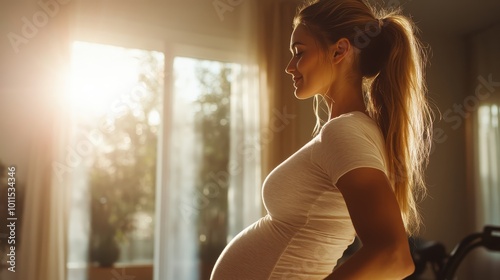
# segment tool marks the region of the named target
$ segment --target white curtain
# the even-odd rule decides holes
[[[473,174],[471,198],[475,207],[475,231],[482,231],[485,225],[491,225],[500,226],[500,130],[499,126],[500,92],[500,36],[500,24],[497,24],[470,37],[469,41],[471,49],[471,71],[472,75],[471,98],[477,98],[477,109],[472,114],[471,129],[473,140]],[[484,248],[475,250],[468,259],[471,263],[469,274],[470,279],[497,279],[500,275],[500,253],[487,252]]]
[[[169,98],[173,102],[166,109],[165,114],[170,116],[169,120],[164,133],[166,142],[170,144],[165,146],[167,156],[162,159],[163,165],[167,167],[163,174],[162,191],[164,200],[157,200],[157,209],[161,209],[158,213],[160,223],[165,230],[160,230],[158,242],[166,245],[160,247],[158,253],[166,251],[165,262],[156,269],[162,271],[155,279],[198,279],[199,269],[197,260],[198,256],[197,211],[203,197],[196,192],[196,176],[200,167],[196,163],[201,161],[201,146],[197,143],[195,127],[195,111],[191,100],[185,98],[184,94],[191,94],[182,89],[182,84],[175,83],[173,94],[178,93],[178,95]]]
[[[5,38],[0,45],[1,60],[0,73],[1,78],[0,89],[3,104],[0,113],[3,119],[9,119],[14,125],[8,132],[2,126],[3,149],[9,153],[15,153],[12,163],[17,165],[18,194],[24,193],[24,208],[20,209],[21,197],[17,196],[18,202],[17,214],[23,213],[16,222],[16,258],[15,273],[1,271],[0,279],[37,280],[66,280],[66,242],[68,218],[68,205],[71,188],[68,179],[69,172],[56,176],[52,166],[55,161],[64,162],[68,145],[70,113],[65,106],[65,75],[68,69],[69,55],[69,45],[68,20],[72,7],[57,3],[59,10],[56,16],[52,17],[46,14],[35,0],[13,1],[5,1],[0,4],[2,22],[0,29]],[[7,141],[21,136],[25,136],[12,143]],[[5,114],[5,108],[9,108],[10,115]]]
[[[158,265],[158,279],[199,279],[200,272],[199,249],[200,237],[198,233],[198,216],[205,211],[209,211],[210,198],[228,189],[228,199],[229,239],[261,216],[260,209],[260,160],[258,104],[258,80],[255,76],[255,68],[247,64],[233,66],[233,78],[230,97],[230,134],[229,165],[227,170],[216,171],[207,185],[209,193],[204,193],[197,187],[200,168],[204,160],[202,155],[204,143],[200,141],[200,133],[195,129],[197,106],[193,99],[202,89],[186,86],[186,82],[194,83],[193,79],[185,79],[186,73],[176,72],[175,68],[180,69],[182,63],[189,65],[192,73],[198,61],[193,59],[177,58],[174,64],[174,90],[171,98],[171,112],[165,112],[170,116],[164,136],[169,144],[164,146],[167,151],[168,156],[162,160],[166,170],[163,174],[162,192],[164,201],[159,201],[160,223],[164,223],[165,231],[159,233],[161,243],[166,242],[165,246],[159,249],[161,255],[162,248],[166,250],[165,270],[161,269],[162,265]]]
[[[262,148],[260,130],[260,114],[263,110],[261,100],[265,98],[262,88],[262,81],[259,80],[259,76],[262,72],[258,59],[258,44],[252,42],[258,35],[254,20],[259,11],[257,3],[248,3],[242,14],[242,34],[246,34],[240,40],[241,47],[244,51],[240,72],[237,76],[231,94],[231,133],[230,150],[229,183],[228,198],[229,202],[228,209],[230,214],[229,218],[228,241],[246,227],[261,217],[261,198],[260,194],[261,174],[261,154]]]
[[[262,149],[259,125],[259,99],[258,92],[259,84],[256,76],[257,72],[256,66],[250,65],[244,65],[239,78],[236,82],[232,95],[231,106],[231,134],[229,179],[229,192],[228,196],[229,205],[228,209],[230,214],[229,218],[228,241],[241,231],[244,228],[254,222],[261,217],[261,198],[260,194],[261,174],[261,149]]]

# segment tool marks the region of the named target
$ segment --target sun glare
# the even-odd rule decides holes
[[[71,72],[70,81],[70,100],[73,111],[80,117],[89,118],[97,117],[109,111],[111,105],[113,101],[119,99],[120,95],[127,94],[138,83],[139,69],[138,61],[134,57],[130,49],[105,45],[83,42],[74,42],[72,52]]]

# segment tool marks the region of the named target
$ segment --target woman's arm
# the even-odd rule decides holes
[[[410,253],[408,241],[398,204],[387,177],[382,171],[372,168],[358,168],[347,173],[338,180],[337,186],[344,198],[356,232],[362,244],[362,248],[336,269],[327,279],[341,280],[348,279],[368,279],[372,280],[379,279],[402,279],[411,274],[414,269],[413,261]]]

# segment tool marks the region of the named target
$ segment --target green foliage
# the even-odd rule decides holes
[[[196,129],[200,135],[200,141],[203,145],[201,165],[197,183],[198,193],[210,199],[210,203],[198,215],[198,232],[200,236],[204,236],[205,239],[200,241],[200,256],[203,261],[210,263],[214,263],[227,243],[228,211],[228,192],[229,178],[228,174],[230,138],[230,102],[231,84],[229,79],[232,71],[231,66],[226,64],[216,71],[212,68],[199,64],[196,73],[203,91],[197,101],[200,109],[196,116]],[[216,174],[226,174],[226,176],[216,176]]]
[[[148,123],[148,115],[152,112],[159,112],[161,108],[159,100],[161,89],[161,66],[153,56],[142,57],[145,74],[140,79],[144,94],[137,105],[127,109],[125,113],[109,121],[111,131],[103,135],[105,145],[95,154],[95,161],[90,172],[91,206],[91,251],[105,243],[109,243],[110,237],[121,242],[126,241],[127,232],[133,229],[133,215],[140,211],[154,214],[154,199],[156,171],[156,151],[159,127]],[[196,183],[197,193],[209,199],[210,203],[199,210],[197,228],[200,239],[200,257],[202,261],[213,264],[227,243],[228,213],[228,204],[230,128],[230,102],[232,65],[200,61],[195,71],[202,92],[193,106],[197,108],[195,127],[199,141],[202,146],[202,158]],[[227,174],[214,181],[214,174]]]
[[[161,109],[160,98],[162,90],[163,72],[162,60],[158,59],[153,53],[145,52],[137,55],[143,68],[139,77],[140,85],[135,89],[137,102],[121,107],[122,111],[114,117],[106,116],[110,127],[108,132],[103,133],[103,145],[96,151],[94,163],[90,171],[91,215],[91,253],[104,243],[109,242],[110,238],[123,242],[127,241],[127,233],[133,230],[133,216],[138,212],[145,212],[154,214],[157,142],[159,129],[158,124],[150,123],[149,119],[150,114],[158,114]],[[136,94],[139,89],[142,94]]]

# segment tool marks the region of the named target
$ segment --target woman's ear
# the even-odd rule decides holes
[[[336,64],[343,60],[346,56],[348,53],[351,47],[349,40],[345,38],[341,38],[333,45],[332,46],[331,52],[333,57],[332,58],[332,62]]]

